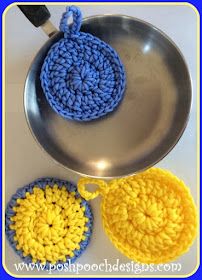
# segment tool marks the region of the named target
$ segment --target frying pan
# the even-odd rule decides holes
[[[175,145],[181,136],[186,126],[190,110],[192,92],[190,75],[184,58],[177,46],[160,30],[148,23],[132,17],[121,15],[101,15],[85,18],[82,24],[81,31],[91,33],[111,45],[119,54],[126,69],[127,85],[124,98],[117,110],[103,118],[85,123],[81,122],[69,121],[57,115],[49,105],[42,90],[39,77],[44,58],[52,45],[62,37],[62,33],[58,32],[49,20],[50,14],[45,6],[36,5],[32,6],[19,6],[22,11],[35,26],[41,26],[50,38],[39,51],[31,64],[26,80],[24,92],[24,105],[27,122],[34,137],[43,149],[57,162],[61,164],[66,168],[83,175],[94,177],[110,178],[130,175],[148,168],[152,166],[163,158]]]

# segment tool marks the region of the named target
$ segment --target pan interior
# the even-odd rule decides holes
[[[60,32],[51,38],[38,53],[31,66],[27,78],[25,88],[25,110],[27,119],[32,132],[38,142],[55,160],[67,168],[86,175],[98,177],[114,177],[128,175],[150,167],[164,157],[178,141],[186,125],[189,113],[191,101],[191,84],[189,74],[185,62],[176,46],[164,35],[154,27],[138,20],[123,16],[97,16],[83,20],[82,31],[90,33],[102,39],[116,49],[125,67],[127,76],[127,86],[123,100],[114,112],[98,120],[84,123],[65,120],[54,112],[47,102],[41,88],[39,77],[42,63],[51,45],[61,37]]]

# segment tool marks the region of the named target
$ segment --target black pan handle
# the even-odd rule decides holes
[[[51,16],[49,11],[45,5],[18,5],[19,8],[22,12],[32,24],[36,27],[38,27],[44,24],[50,17]]]

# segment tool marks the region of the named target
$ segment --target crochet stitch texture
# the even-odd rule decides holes
[[[69,261],[74,262],[86,248],[90,240],[92,229],[93,218],[89,204],[83,199],[79,195],[74,185],[66,181],[50,178],[39,179],[17,191],[8,204],[6,211],[6,233],[9,241],[12,246],[25,262],[40,262],[44,264],[48,267],[51,264],[60,263]]]
[[[119,56],[113,48],[93,35],[79,31],[81,26],[82,16],[79,8],[74,6],[70,6],[63,15],[60,24],[60,31],[64,32],[64,37],[52,46],[45,59],[42,67],[40,76],[42,88],[49,103],[56,113],[67,119],[82,121],[88,121],[102,117],[115,109],[123,97],[126,80],[124,68]],[[67,26],[67,20],[73,14],[73,22],[72,26]]]
[[[164,263],[175,260],[178,257],[188,251],[193,242],[196,235],[197,227],[197,219],[195,206],[189,190],[183,182],[169,172],[156,168],[152,168],[144,172],[127,178],[113,180],[108,184],[101,180],[85,178],[80,179],[78,183],[78,190],[83,197],[88,200],[92,199],[101,194],[103,197],[101,209],[102,213],[103,226],[108,236],[117,249],[131,259],[143,263]],[[100,187],[93,193],[87,192],[85,184],[95,184]]]

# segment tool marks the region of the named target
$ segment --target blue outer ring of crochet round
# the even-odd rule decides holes
[[[82,121],[88,121],[99,118],[113,111],[121,101],[124,93],[126,82],[126,77],[124,67],[118,55],[114,49],[104,42],[89,33],[79,32],[82,20],[82,16],[79,8],[74,6],[70,6],[63,15],[60,24],[60,29],[64,34],[64,38],[61,39],[50,48],[42,66],[40,77],[42,89],[50,105],[56,113],[67,119]],[[68,27],[67,20],[72,14],[73,18],[73,24]]]
[[[40,178],[25,186],[21,188],[19,188],[8,203],[6,208],[5,217],[5,229],[7,238],[10,244],[15,251],[25,263],[32,263],[32,259],[30,255],[25,257],[24,258],[22,250],[16,250],[17,241],[14,240],[15,230],[11,230],[9,227],[13,222],[9,219],[16,214],[15,213],[12,208],[17,206],[17,202],[16,202],[18,198],[25,198],[26,192],[33,193],[33,188],[36,186],[44,190],[47,184],[52,187],[56,183],[61,189],[62,185],[66,187],[68,192],[75,192],[75,197],[81,199],[81,205],[85,207],[85,216],[90,220],[86,224],[88,231],[84,233],[87,238],[79,243],[81,249],[73,251],[75,257],[69,258],[67,257],[65,263],[69,264],[75,262],[78,257],[82,254],[88,245],[92,234],[93,222],[93,216],[91,208],[88,202],[81,197],[77,190],[76,186],[72,183],[67,181],[54,178]],[[50,262],[47,262],[44,268],[47,269],[51,266]],[[62,264],[65,262],[59,261],[55,264]],[[38,265],[41,262],[37,261]]]

